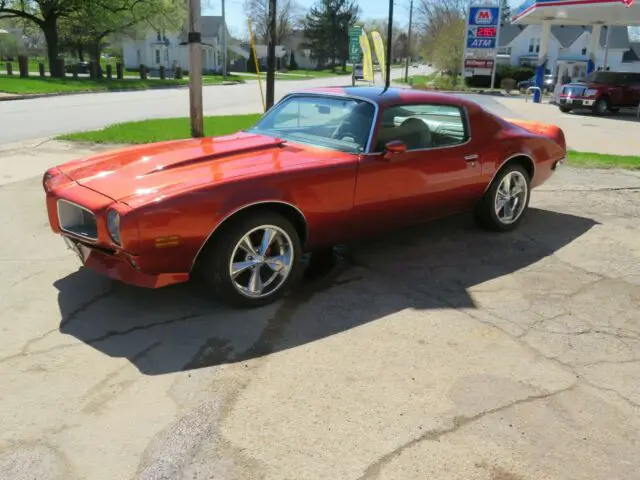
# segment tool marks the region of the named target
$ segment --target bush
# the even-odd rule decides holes
[[[493,87],[495,88],[502,85],[503,79],[512,79],[518,82],[530,79],[534,74],[534,70],[531,68],[506,65],[498,65],[496,69],[495,81]],[[467,86],[475,88],[490,88],[491,76],[474,76],[467,79]]]
[[[500,84],[500,88],[504,90],[508,93],[517,88],[517,81],[514,79],[510,78],[506,78],[502,80]]]
[[[454,82],[455,77],[446,75],[444,75],[436,78],[433,83],[433,87],[438,90],[453,90],[456,86]]]
[[[247,72],[252,73],[257,73],[256,70],[255,58],[253,50],[253,48],[250,48],[250,54],[249,58],[247,62]]]
[[[298,66],[295,57],[294,53],[292,50],[290,57],[289,65],[288,69],[291,70],[298,70]]]

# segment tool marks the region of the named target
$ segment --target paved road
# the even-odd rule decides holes
[[[189,116],[188,90],[184,88],[175,89],[87,94],[4,102],[0,102],[0,144],[100,128],[113,123],[142,120],[152,118]],[[206,115],[213,115],[260,112],[262,108],[258,83],[252,81],[245,84],[204,87],[204,111]],[[347,76],[307,80],[291,80],[276,82],[276,100],[294,90],[316,86],[341,85],[350,85],[351,78]],[[394,69],[392,73],[393,79],[402,75],[402,69]]]
[[[77,260],[48,229],[39,176],[0,186],[0,223],[0,379],[0,479],[91,480],[414,479],[515,479],[637,480],[640,469],[640,315],[640,176],[633,173],[561,170],[551,182],[533,193],[532,209],[519,231],[498,236],[477,231],[468,215],[354,245],[337,264],[276,305],[248,312],[227,310],[203,299],[186,285],[155,291],[130,288],[78,268]]]

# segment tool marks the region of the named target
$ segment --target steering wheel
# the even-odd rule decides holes
[[[332,138],[341,140],[347,137],[352,138],[355,142],[357,139],[357,131],[355,127],[348,122],[344,122],[336,128],[332,135]]]

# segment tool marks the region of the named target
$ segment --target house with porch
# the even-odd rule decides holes
[[[189,64],[189,52],[187,40],[187,30],[185,25],[181,31],[173,32],[162,30],[157,31],[149,30],[140,38],[131,38],[123,40],[123,62],[126,69],[135,69],[142,65],[147,66],[152,72],[164,66],[170,74],[177,66],[188,72]],[[221,16],[202,16],[202,57],[203,73],[220,73],[222,69],[223,55],[222,48],[223,32],[229,40],[229,33],[226,25],[223,21]]]
[[[567,26],[553,25],[551,29],[551,35],[549,41],[547,72],[555,75],[561,65],[567,66],[568,77],[575,78],[585,77],[587,71],[588,55],[587,49],[589,44],[591,34],[591,26]],[[527,25],[505,24],[500,27],[498,42],[498,49],[497,60],[499,64],[504,64],[535,67],[537,63],[542,29],[541,25]],[[596,58],[596,68],[605,64],[605,55],[606,62],[611,71],[640,72],[640,63],[630,41],[627,27],[613,26],[608,33],[608,27],[603,27],[600,33]]]

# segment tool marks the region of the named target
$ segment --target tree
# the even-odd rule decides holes
[[[441,42],[446,37],[450,41],[459,43],[461,49],[464,28],[459,38],[455,39],[447,35],[441,36],[441,32],[450,28],[452,24],[464,23],[465,16],[468,6],[468,0],[419,0],[417,5],[416,12],[417,23],[416,28],[421,39],[421,45],[424,55],[428,58],[433,58],[437,43]],[[440,51],[442,51],[442,45],[440,45]]]
[[[250,51],[249,58],[247,62],[247,72],[252,73],[257,73],[256,68],[256,59],[255,57],[253,47],[248,50]]]
[[[511,9],[510,5],[509,0],[501,0],[501,23],[510,23],[511,21]]]
[[[407,39],[407,32],[394,21],[392,33],[392,54],[394,58],[400,58],[405,55],[405,51]],[[384,18],[379,19],[371,19],[364,21],[364,28],[369,38],[370,44],[372,44],[372,40],[370,36],[373,31],[377,31],[381,34],[386,46],[388,31],[388,19]]]
[[[293,51],[291,51],[289,64],[288,69],[291,70],[297,70],[298,68],[297,62],[296,61],[295,56]]]
[[[331,68],[335,69],[336,61],[341,62],[344,71],[349,55],[349,44],[348,29],[356,24],[358,18],[359,10],[355,0],[318,0],[304,20],[305,48],[309,48],[313,57],[321,64],[330,61]]]
[[[277,7],[276,37],[274,40],[274,45],[280,45],[284,37],[291,32],[301,15],[301,9],[294,0],[278,0]],[[268,44],[269,20],[269,0],[245,0],[245,9],[252,20],[253,27],[258,40],[264,44]]]
[[[49,62],[50,73],[54,77],[60,77],[64,74],[58,67],[57,61],[59,50],[59,38],[58,31],[59,21],[72,13],[84,0],[0,0],[0,19],[22,19],[27,20],[37,25],[42,31],[45,37],[47,44],[47,54]]]
[[[409,50],[408,45],[408,35],[404,32],[400,32],[394,39],[392,47],[393,60],[402,58],[406,55]]]
[[[0,60],[11,59],[17,56],[20,52],[22,46],[20,42],[17,38],[12,35],[8,33],[0,33]]]
[[[117,34],[135,36],[136,30],[141,28],[145,30],[150,27],[161,32],[167,29],[178,29],[184,21],[186,12],[186,3],[177,0],[82,0],[82,5],[61,22],[61,36],[63,43],[71,46],[77,51],[81,61],[85,47],[93,60],[99,61],[106,37]]]
[[[432,60],[437,69],[453,74],[459,71],[462,62],[463,50],[463,46],[460,40],[464,35],[465,24],[464,20],[459,18],[453,20],[439,29],[437,37],[435,38],[432,53]]]

